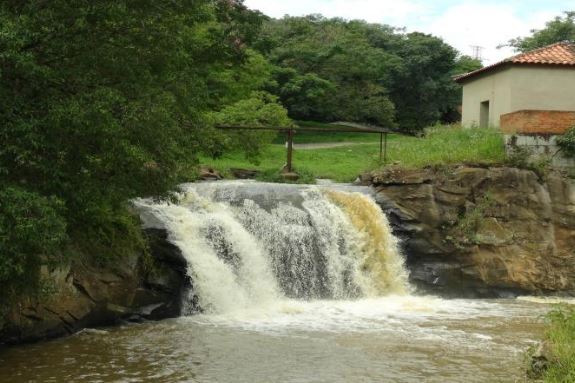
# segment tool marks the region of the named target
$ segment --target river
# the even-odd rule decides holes
[[[242,182],[184,185],[176,203],[153,200],[135,200],[145,225],[166,230],[170,241],[178,247],[189,266],[188,270],[193,286],[184,295],[185,309],[180,318],[158,322],[130,323],[111,328],[85,330],[70,337],[33,345],[14,347],[0,351],[0,382],[220,382],[224,383],[305,382],[514,382],[521,379],[525,372],[524,352],[542,336],[542,317],[551,306],[535,300],[515,299],[483,300],[446,299],[424,295],[410,286],[399,241],[393,235],[389,223],[367,188],[274,185]]]
[[[542,325],[538,317],[548,309],[548,305],[514,300],[446,300],[430,297],[386,297],[353,301],[282,302],[265,310],[244,310],[223,315],[197,315],[154,323],[128,324],[118,327],[85,331],[70,337],[39,344],[12,348],[0,353],[0,382],[227,382],[231,383],[282,382],[442,382],[515,382],[524,375],[524,351],[541,336]]]

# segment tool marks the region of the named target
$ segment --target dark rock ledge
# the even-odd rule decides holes
[[[161,229],[145,229],[150,241],[151,253],[155,261],[151,268],[144,267],[144,257],[140,254],[122,259],[112,267],[102,269],[88,266],[78,263],[54,270],[43,270],[44,278],[50,281],[49,292],[45,297],[24,300],[11,310],[4,322],[0,324],[0,345],[32,342],[72,334],[84,328],[110,325],[125,321],[156,320],[180,316],[182,306],[182,293],[191,286],[186,271],[187,265],[178,248],[170,244],[166,239],[166,231]]]

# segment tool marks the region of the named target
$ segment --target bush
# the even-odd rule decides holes
[[[557,138],[557,144],[566,157],[575,158],[575,126],[568,130],[565,134]]]
[[[64,210],[62,201],[52,197],[45,197],[24,190],[20,188],[8,187],[0,190],[0,286],[0,301],[5,302],[16,295],[23,292],[32,291],[38,286],[40,266],[44,264],[51,265],[62,260],[61,246],[66,239],[66,224],[62,214]]]

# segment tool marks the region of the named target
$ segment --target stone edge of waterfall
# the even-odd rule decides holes
[[[187,265],[178,248],[168,241],[166,230],[147,227],[145,231],[154,261],[153,271],[147,270],[143,264],[144,258],[142,254],[134,254],[118,261],[113,270],[103,269],[77,264],[45,272],[44,278],[49,278],[53,283],[56,294],[46,299],[24,299],[8,313],[6,322],[0,324],[0,347],[24,343],[31,343],[48,339],[71,335],[85,328],[107,326],[130,322],[139,322],[149,320],[158,320],[179,317],[182,309],[182,294],[192,286],[186,271]]]
[[[396,166],[361,176],[362,184],[375,187],[377,201],[387,215],[397,236],[401,238],[412,282],[420,291],[450,297],[510,298],[519,295],[575,295],[575,181],[555,171],[541,176],[529,170],[515,168],[460,165],[456,166],[419,169],[406,169]]]

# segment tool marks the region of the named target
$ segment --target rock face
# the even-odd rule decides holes
[[[573,181],[554,173],[541,179],[532,171],[506,167],[490,168],[462,166],[456,168],[412,170],[391,168],[381,172],[363,176],[362,181],[377,188],[377,201],[389,216],[397,235],[402,238],[412,281],[421,288],[453,296],[485,297],[558,292],[569,294],[575,292],[575,187]]]
[[[85,327],[110,325],[120,321],[139,321],[147,319],[154,320],[180,316],[183,290],[190,288],[190,282],[186,276],[186,263],[177,248],[166,241],[166,231],[148,228],[147,233],[150,239],[151,253],[154,261],[152,266],[145,266],[145,256],[136,254],[129,258],[123,258],[113,265],[105,268],[96,268],[78,263],[54,270],[42,270],[46,281],[50,281],[46,293],[36,298],[29,298],[22,301],[10,311],[4,322],[0,322],[0,345],[27,342],[71,334]]]

